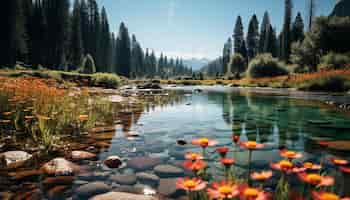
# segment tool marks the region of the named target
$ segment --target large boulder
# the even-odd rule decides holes
[[[157,200],[158,198],[150,196],[142,195],[133,194],[129,193],[119,192],[111,192],[107,193],[95,196],[89,200]]]
[[[1,153],[0,156],[0,167],[3,168],[7,168],[12,169],[20,167],[24,165],[29,162],[32,158],[32,155],[26,152],[22,151],[6,151],[8,152]]]
[[[50,175],[60,176],[63,175],[72,175],[79,172],[80,171],[80,167],[77,165],[63,158],[56,158],[48,162],[41,167],[42,172],[47,174]]]
[[[110,191],[111,189],[111,187],[102,182],[92,182],[81,186],[76,189],[74,198],[72,199],[79,200],[86,200],[97,195],[106,193]]]
[[[337,4],[335,6],[331,14],[331,16],[345,17],[350,16],[350,1],[348,0],[339,0]]]

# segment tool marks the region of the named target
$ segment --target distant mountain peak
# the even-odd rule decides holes
[[[183,59],[184,64],[187,65],[187,66],[192,68],[192,70],[197,71],[195,70],[200,70],[203,66],[207,65],[211,60],[207,58],[199,58],[191,57],[193,58]]]

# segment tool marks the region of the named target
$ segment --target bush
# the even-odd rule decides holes
[[[246,63],[245,64],[245,59],[241,54],[237,53],[233,55],[230,60],[229,64],[229,68],[230,72],[235,73],[233,74],[241,73],[245,71],[245,67]]]
[[[335,92],[344,92],[350,89],[349,87],[349,83],[344,78],[340,77],[333,76],[331,77],[327,77],[319,79],[314,80],[304,83],[298,87],[298,89],[308,91],[316,91]]]
[[[271,77],[283,75],[287,75],[288,74],[288,70],[281,66],[277,59],[273,58],[271,54],[260,54],[252,60],[249,64],[248,71],[248,75],[253,78],[266,77]]]
[[[332,52],[330,52],[322,57],[320,65],[317,67],[320,69],[338,69],[346,67],[349,63],[350,65],[350,56],[345,54],[339,54]]]
[[[77,71],[79,71],[79,73],[92,74],[96,72],[96,70],[95,63],[93,58],[89,53],[83,60],[81,68]]]
[[[119,85],[120,87],[121,82],[121,78],[120,80],[119,76],[118,76],[114,74],[102,73],[97,73],[92,75],[91,76],[92,80],[92,84],[95,86],[100,86],[108,88],[118,88]]]

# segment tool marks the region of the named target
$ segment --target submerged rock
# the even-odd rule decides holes
[[[109,192],[111,189],[111,187],[102,182],[92,182],[81,186],[76,189],[74,198],[72,199],[77,200],[83,200],[88,199],[97,195]]]
[[[41,170],[45,173],[49,175],[53,175],[57,176],[62,175],[71,175],[80,171],[80,167],[77,165],[63,158],[55,158],[42,166]]]
[[[71,154],[71,158],[76,161],[81,160],[92,160],[97,158],[96,154],[90,153],[91,152],[81,151],[72,151]]]
[[[155,186],[157,186],[159,183],[160,178],[157,175],[149,173],[141,172],[136,174],[137,180],[141,183],[148,185]]]
[[[39,170],[24,170],[26,171],[22,171],[10,173],[9,172],[9,176],[11,176],[11,178],[15,180],[19,180],[26,179],[39,176],[41,173],[41,171]]]
[[[154,168],[154,173],[160,177],[166,178],[175,177],[179,177],[183,175],[184,173],[183,169],[180,168],[172,165],[159,165]]]
[[[151,169],[155,166],[163,162],[162,161],[160,158],[146,157],[133,157],[135,158],[131,158],[127,163],[128,166],[133,169],[137,171],[143,171]]]
[[[42,181],[42,183],[45,187],[49,187],[59,185],[68,185],[73,184],[74,180],[75,180],[74,176],[59,176],[55,177],[48,177]]]
[[[0,167],[3,168],[7,168],[12,169],[20,167],[24,165],[32,159],[32,155],[26,152],[22,151],[6,151],[8,152],[1,153],[0,156]]]
[[[150,196],[135,194],[120,192],[108,192],[110,193],[101,194],[93,197],[91,200],[158,200],[158,198]]]
[[[132,185],[136,184],[137,180],[136,175],[134,174],[119,174],[115,175],[110,178],[112,181],[122,185]]]
[[[157,191],[158,189],[159,194],[169,197],[171,197],[175,198],[186,194],[184,190],[177,189],[176,184],[177,179],[175,178],[163,178],[165,179],[160,179],[160,181]]]
[[[109,156],[104,162],[105,165],[110,168],[119,168],[123,163],[120,157],[116,156]]]

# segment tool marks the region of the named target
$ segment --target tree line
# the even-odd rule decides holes
[[[227,73],[240,73],[246,69],[242,68],[229,69],[229,64],[232,54],[237,54],[244,58],[245,62],[248,63],[259,54],[270,53],[273,57],[277,57],[285,62],[289,62],[291,51],[291,45],[293,42],[302,41],[304,38],[304,23],[300,12],[298,12],[293,22],[292,19],[292,0],[285,0],[285,10],[284,23],[281,32],[277,36],[276,30],[271,23],[268,11],[265,12],[259,30],[259,20],[255,14],[250,18],[247,33],[245,34],[241,16],[237,17],[233,32],[232,39],[230,37],[224,45],[222,57],[223,62],[222,63],[223,71]]]
[[[70,0],[4,0],[3,7],[2,17],[4,28],[2,32],[3,43],[0,49],[0,67],[12,67],[19,61],[33,67],[42,66],[49,69],[55,70],[78,71],[82,68],[87,59],[93,59],[92,63],[95,65],[96,72],[104,72],[115,73],[127,77],[146,77],[151,78],[157,76],[164,78],[172,76],[189,75],[193,74],[191,68],[187,67],[180,58],[170,58],[162,53],[157,59],[154,52],[147,49],[145,52],[137,40],[135,35],[130,35],[128,29],[125,24],[121,22],[117,36],[111,31],[105,7],[100,10],[96,0],[75,0],[71,8]]]

